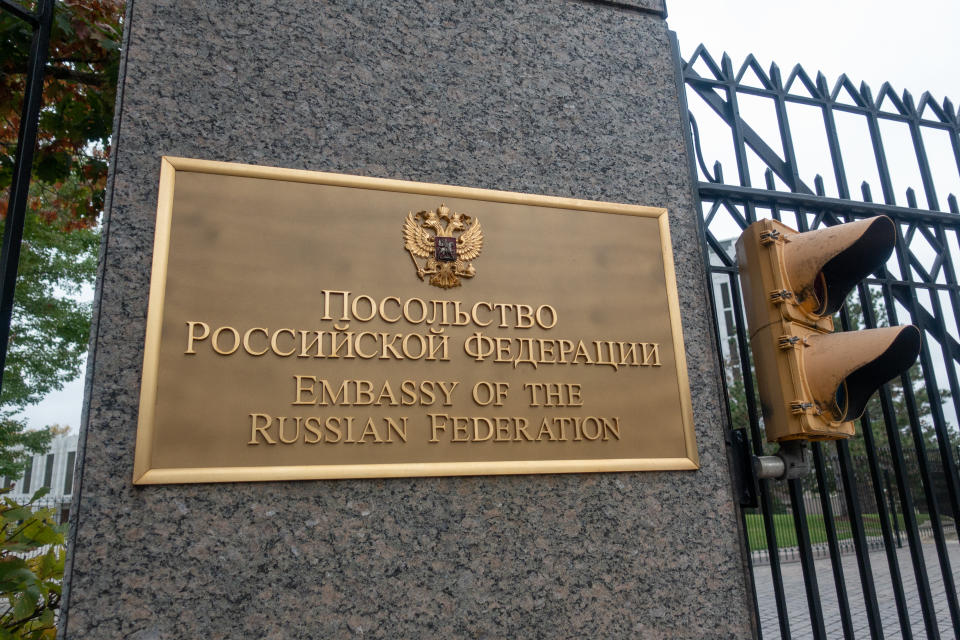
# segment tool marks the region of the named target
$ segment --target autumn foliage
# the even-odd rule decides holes
[[[0,473],[9,479],[19,477],[29,455],[44,453],[53,432],[29,421],[21,412],[79,375],[89,335],[91,307],[86,295],[95,274],[99,241],[99,218],[102,210],[119,62],[123,4],[120,0],[57,0],[55,7],[29,194],[0,403]],[[32,25],[0,7],[0,235],[4,231],[33,31]],[[34,10],[33,0],[12,0],[28,11]]]
[[[30,208],[45,222],[64,231],[95,226],[103,205],[119,58],[123,2],[119,0],[62,0],[56,4],[33,173]],[[5,215],[13,168],[32,31],[29,25],[6,12],[0,11],[0,167],[0,215]]]

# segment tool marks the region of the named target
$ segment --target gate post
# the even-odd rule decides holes
[[[128,0],[118,112],[82,432],[63,638],[511,637],[751,637],[752,619],[725,445],[719,369],[684,139],[685,115],[680,106],[663,1],[503,3],[498,0],[395,2],[278,3],[242,0],[222,3]],[[161,155],[196,158],[667,207],[669,215],[700,467],[694,471],[135,486],[131,483]],[[577,248],[583,260],[602,260],[618,241],[611,236],[600,245]],[[263,226],[275,223],[272,211],[264,211]]]

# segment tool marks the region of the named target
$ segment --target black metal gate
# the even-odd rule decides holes
[[[768,453],[756,397],[733,243],[741,230],[759,218],[772,217],[803,231],[884,213],[896,222],[897,248],[887,264],[858,287],[839,314],[838,326],[847,329],[914,323],[922,332],[923,345],[918,365],[875,395],[852,440],[812,444],[814,473],[808,478],[786,482],[760,480],[759,507],[740,510],[750,546],[750,562],[760,634],[763,638],[960,637],[960,618],[954,570],[960,570],[960,548],[957,544],[960,486],[957,473],[960,403],[960,285],[954,261],[960,259],[960,217],[955,193],[960,192],[960,129],[957,110],[949,100],[938,102],[926,93],[917,100],[884,84],[875,95],[864,83],[858,87],[844,75],[831,85],[823,75],[810,76],[798,65],[785,78],[775,64],[765,71],[751,55],[737,70],[726,55],[718,63],[701,46],[682,67],[690,118],[690,145],[696,159],[704,245],[718,342],[721,348],[732,428],[746,427],[753,454]]]
[[[32,36],[27,60],[26,79],[18,132],[8,204],[0,253],[0,387],[6,362],[15,290],[33,163],[33,157],[37,142],[38,122],[42,102],[43,82],[48,56],[49,42],[52,28],[55,0],[36,0],[33,12],[29,11],[11,0],[0,0],[0,11],[28,25],[32,32]]]

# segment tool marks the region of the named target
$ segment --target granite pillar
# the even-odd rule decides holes
[[[129,0],[111,172],[89,370],[61,637],[142,640],[166,638],[749,638],[751,609],[723,434],[717,362],[672,50],[661,0],[623,2],[463,0],[351,1]],[[327,481],[134,487],[131,481],[158,180],[162,154],[659,206],[669,208],[701,470],[681,472]]]

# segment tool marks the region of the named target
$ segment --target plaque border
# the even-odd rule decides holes
[[[692,407],[667,209],[663,208],[445,185],[176,157],[162,155],[144,349],[133,473],[135,485],[226,482],[490,475],[692,470],[700,468],[694,429]],[[151,468],[161,334],[171,232],[176,171],[192,172],[439,196],[613,214],[656,218],[659,226],[668,308],[676,363],[686,457],[670,458],[647,458],[366,464],[175,468]]]

